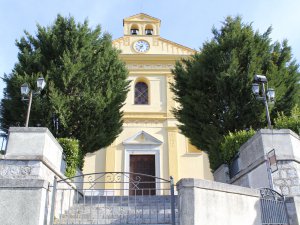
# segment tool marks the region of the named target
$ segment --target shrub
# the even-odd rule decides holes
[[[225,136],[224,135],[224,140],[221,142],[220,147],[221,155],[224,162],[225,163],[229,165],[231,165],[230,164],[237,153],[240,147],[255,134],[255,132],[251,127],[251,129],[247,131],[245,130],[233,132],[229,132],[229,134]]]
[[[78,168],[82,169],[83,163],[83,154],[79,147],[79,142],[77,139],[63,138],[59,138],[58,141],[62,147],[63,149],[63,151],[66,157],[66,170],[65,174],[68,178],[69,177],[75,176],[76,172],[77,167]]]
[[[212,171],[214,171],[218,169],[224,162],[222,156],[220,152],[220,143],[216,142],[214,147],[212,147],[208,155],[209,159],[210,167]]]
[[[279,113],[278,112],[278,117],[274,120],[275,128],[280,129],[289,129],[300,135],[300,107],[297,105],[295,105],[291,112],[291,116],[286,116],[283,112]]]

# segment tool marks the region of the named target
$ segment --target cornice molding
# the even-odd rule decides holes
[[[157,120],[166,120],[167,118],[167,113],[163,113],[149,112],[124,112],[124,114],[123,119],[126,120],[132,119],[136,119]]]
[[[134,61],[134,62],[139,61],[147,61],[148,63],[151,62],[163,61],[167,62],[167,61],[175,63],[175,61],[182,59],[191,57],[190,55],[176,54],[122,54],[122,52],[119,56],[122,60],[127,62]]]
[[[179,130],[177,126],[175,127],[167,127],[168,132],[179,132]]]
[[[174,69],[174,64],[164,64],[160,63],[154,64],[144,63],[146,64],[140,63],[127,63],[126,65],[127,69],[132,70],[165,70],[169,71],[173,69]]]

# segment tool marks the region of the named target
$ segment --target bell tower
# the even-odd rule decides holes
[[[159,36],[160,32],[160,26],[161,22],[159,19],[155,18],[143,13],[141,13],[124,19],[123,22],[124,32],[124,36],[129,36],[133,35],[142,36],[149,36],[147,35]]]

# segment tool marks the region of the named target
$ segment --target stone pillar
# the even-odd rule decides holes
[[[289,225],[299,225],[300,209],[300,198],[299,196],[295,196],[293,197],[286,197],[285,202],[289,220]]]
[[[9,137],[6,155],[2,156],[0,163],[0,225],[45,225],[49,221],[50,211],[50,204],[52,193],[49,187],[52,183],[55,175],[59,178],[66,178],[60,172],[62,153],[62,148],[47,128],[34,128],[14,127],[9,129]]]

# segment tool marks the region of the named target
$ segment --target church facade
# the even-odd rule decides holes
[[[168,179],[172,175],[175,182],[182,178],[190,178],[213,179],[210,170],[207,154],[191,145],[186,137],[182,135],[177,127],[178,122],[172,113],[172,108],[179,106],[173,99],[173,94],[170,89],[170,83],[174,81],[171,71],[174,66],[176,61],[195,53],[194,50],[160,37],[160,30],[161,20],[142,13],[123,19],[124,36],[113,41],[113,45],[121,51],[120,57],[125,62],[129,72],[130,87],[125,104],[123,108],[124,114],[124,119],[123,131],[114,142],[108,147],[86,156],[85,161],[84,173],[105,172],[130,172],[147,174]]]

